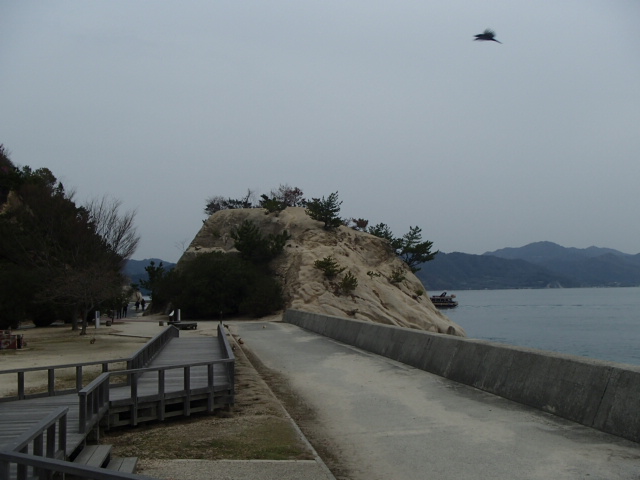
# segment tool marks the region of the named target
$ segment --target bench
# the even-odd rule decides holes
[[[197,322],[183,322],[169,321],[168,324],[173,326],[179,329],[180,330],[196,330],[197,328]]]

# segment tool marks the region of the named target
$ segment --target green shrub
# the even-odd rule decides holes
[[[259,203],[262,208],[266,209],[266,214],[273,213],[277,214],[282,211],[286,209],[287,205],[283,202],[274,197],[270,198],[267,195],[263,194]]]
[[[394,238],[393,234],[388,226],[382,222],[373,227],[369,227],[367,231],[371,234],[388,241],[390,249],[408,265],[413,274],[421,269],[418,265],[433,260],[438,251],[432,252],[433,242],[429,241],[422,241],[422,231],[420,227],[410,227],[409,232],[399,238]]]
[[[239,227],[232,229],[231,236],[235,241],[235,248],[239,251],[242,258],[257,264],[266,264],[282,252],[287,241],[291,238],[286,230],[279,234],[271,234],[266,237],[263,236],[259,228],[252,221],[246,220]]]
[[[332,256],[328,256],[314,262],[314,267],[322,271],[325,277],[329,279],[333,278],[342,272],[347,268],[345,267],[341,267],[336,260]]]
[[[159,289],[160,297],[167,298],[189,318],[217,318],[230,315],[243,314],[261,316],[273,313],[282,307],[282,293],[279,284],[264,269],[236,255],[212,252],[199,255],[168,274]]]
[[[284,306],[282,289],[279,283],[274,280],[270,277],[266,276],[257,276],[254,280],[250,293],[242,300],[239,306],[239,313],[246,314],[256,317],[266,316],[279,310]]]
[[[390,280],[391,283],[400,283],[405,280],[405,276],[404,271],[401,267],[397,267],[392,270],[392,274]]]
[[[338,215],[342,202],[338,200],[338,192],[333,192],[326,200],[323,196],[322,199],[314,198],[310,201],[307,202],[306,212],[312,219],[324,222],[324,230],[332,230],[337,228],[343,224],[343,220]]]
[[[356,277],[349,270],[345,275],[339,283],[338,286],[341,292],[345,294],[348,294],[352,292],[356,289],[358,285],[358,281]]]

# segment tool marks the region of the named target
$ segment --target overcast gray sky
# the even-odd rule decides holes
[[[473,1],[281,0],[259,1],[0,1],[0,139],[16,164],[48,168],[83,200],[108,193],[121,200],[127,210],[136,209],[141,244],[133,258],[157,257],[175,262],[202,225],[205,200],[214,194],[239,198],[250,188],[264,194],[284,183],[301,188],[309,199],[339,191],[343,216],[367,218],[371,224],[385,222],[399,236],[416,224],[439,251],[477,253],[544,240],[579,249],[593,245],[640,253],[640,184],[640,2],[636,0]],[[473,41],[473,36],[490,26],[503,44]]]

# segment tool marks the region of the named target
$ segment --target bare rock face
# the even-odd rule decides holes
[[[231,231],[247,220],[254,222],[264,235],[280,233],[286,229],[291,237],[282,253],[270,266],[282,283],[286,307],[299,310],[419,329],[434,332],[465,336],[463,328],[454,323],[434,307],[421,282],[410,270],[390,249],[387,242],[375,236],[343,226],[333,231],[324,231],[322,222],[311,219],[302,208],[289,207],[278,214],[266,214],[264,209],[244,209],[222,210],[209,217],[184,254],[179,263],[202,253],[215,251],[226,252],[235,251]],[[328,280],[321,271],[314,267],[314,261],[331,256],[346,270],[334,280]],[[348,271],[357,278],[358,286],[349,294],[341,294],[337,286],[340,279]],[[401,282],[392,282],[401,270],[404,278]]]

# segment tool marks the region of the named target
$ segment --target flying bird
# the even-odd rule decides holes
[[[480,41],[493,41],[498,43],[502,43],[494,38],[496,33],[492,30],[487,28],[483,33],[475,35],[475,39],[473,40]]]

